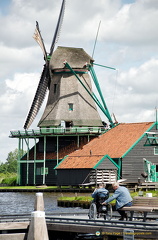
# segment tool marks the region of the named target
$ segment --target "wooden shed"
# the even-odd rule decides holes
[[[122,178],[131,183],[137,183],[139,178],[141,178],[141,173],[144,171],[143,158],[146,158],[152,162],[158,163],[157,155],[155,155],[154,146],[144,146],[147,139],[146,132],[152,131],[156,129],[156,123],[150,122],[144,122],[142,123],[122,123],[111,129],[110,129],[105,133],[92,140],[81,149],[73,152],[66,157],[63,161],[58,164],[55,168],[57,172],[57,185],[74,185],[86,183],[101,182],[111,183],[118,179]]]

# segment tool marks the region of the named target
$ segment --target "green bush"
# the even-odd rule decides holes
[[[11,186],[15,186],[17,181],[17,176],[12,177],[4,178],[1,183],[1,184],[5,184]]]

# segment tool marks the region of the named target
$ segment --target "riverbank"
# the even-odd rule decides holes
[[[59,207],[70,208],[68,207],[74,208],[79,207],[85,209],[89,209],[90,205],[90,202],[85,202],[87,201],[83,202],[85,201],[66,201],[58,200],[57,203],[58,208]]]
[[[61,197],[57,199],[57,202],[58,206],[63,207],[79,207],[87,209],[89,209],[91,201],[92,201],[92,199],[91,195],[89,196],[77,196],[77,195],[73,197]],[[158,191],[157,191],[151,190],[153,191],[141,191],[141,196],[145,196],[144,197],[149,193],[154,197],[158,197]],[[131,197],[133,198],[137,196],[140,196],[140,192],[131,192]],[[116,204],[115,203],[115,200],[111,202],[112,205]],[[112,194],[113,193],[109,194],[112,195]]]
[[[89,193],[93,192],[93,188],[87,188],[77,187],[65,186],[61,187],[57,186],[50,186],[42,185],[40,186],[1,186],[0,188],[0,192],[64,192],[85,193]]]
[[[87,187],[69,186],[48,186],[44,185],[38,186],[12,186],[2,185],[1,183],[0,188],[0,192],[55,192],[80,193],[90,193],[90,194],[94,191],[95,187]],[[138,196],[139,193],[143,194],[145,197],[146,193],[152,193],[152,196],[157,197],[158,197],[158,190],[150,190],[146,191],[146,190],[141,189],[138,191],[130,191],[131,194],[134,195]],[[111,188],[110,190],[111,194],[113,191]]]

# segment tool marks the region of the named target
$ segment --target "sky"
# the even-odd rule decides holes
[[[78,47],[84,49],[91,57],[94,49],[94,57],[95,63],[118,69],[114,70],[102,67],[94,67],[110,114],[114,113],[119,123],[156,121],[156,109],[158,106],[158,51],[158,0],[67,0],[62,28],[56,46]],[[4,162],[10,151],[14,151],[18,146],[18,139],[9,138],[10,130],[22,130],[25,120],[33,99],[38,83],[44,63],[43,54],[39,46],[32,37],[36,26],[36,20],[39,24],[40,30],[48,53],[49,52],[55,29],[62,1],[58,0],[0,0],[0,104],[1,108],[0,112],[0,162]],[[45,107],[45,102],[44,102],[39,113],[30,128],[35,130]],[[105,116],[100,112],[102,120],[108,122]],[[98,35],[96,45],[95,41],[98,30]]]

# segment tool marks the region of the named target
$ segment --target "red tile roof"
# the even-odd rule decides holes
[[[84,168],[92,168],[101,160],[103,156],[108,155],[112,158],[119,158],[123,156],[131,147],[153,124],[153,122],[147,122],[143,123],[122,123],[111,129],[102,135],[94,139],[87,144],[83,146],[83,148],[75,151],[70,154],[69,155],[69,156],[58,165],[57,169],[61,169]]]

